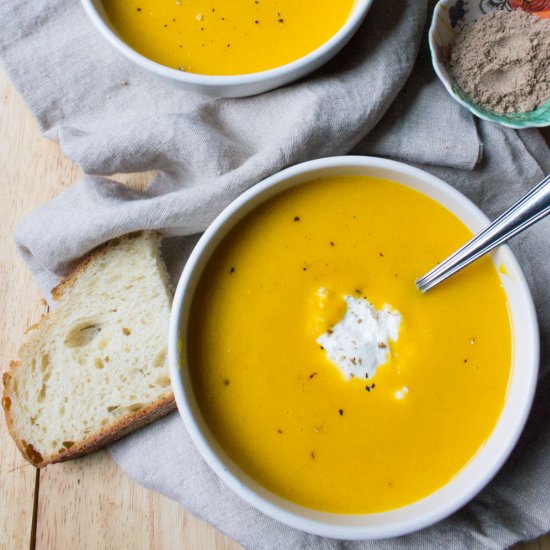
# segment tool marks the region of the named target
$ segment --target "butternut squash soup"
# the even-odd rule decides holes
[[[193,389],[204,419],[218,443],[241,469],[266,488],[291,501],[316,510],[347,514],[383,512],[415,502],[442,487],[471,460],[492,432],[503,407],[511,371],[512,352],[511,329],[506,297],[492,260],[486,257],[427,294],[420,294],[413,281],[471,237],[471,233],[454,215],[430,198],[399,183],[361,176],[320,179],[282,192],[247,215],[219,245],[203,271],[191,306],[188,333],[182,338]],[[340,353],[347,341],[352,352]],[[340,343],[329,348],[338,335]]]
[[[209,75],[233,75],[253,73],[278,67],[298,59],[315,50],[328,40],[345,24],[355,0],[233,0],[229,2],[218,0],[104,0],[103,5],[108,18],[116,32],[131,47],[146,57],[166,66],[188,72]]]

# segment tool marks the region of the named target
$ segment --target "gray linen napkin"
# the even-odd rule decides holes
[[[334,61],[307,79],[259,97],[235,100],[217,100],[171,88],[128,65],[92,29],[76,0],[16,0],[0,3],[0,57],[46,136],[59,141],[64,152],[90,175],[21,222],[16,233],[17,246],[46,294],[78,256],[107,239],[141,228],[156,228],[164,231],[166,260],[175,279],[198,236],[228,202],[264,177],[284,167],[307,159],[350,152],[388,156],[421,165],[461,189],[491,216],[498,212],[550,170],[550,152],[536,131],[513,132],[482,122],[477,129],[470,115],[459,107],[434,79],[424,52],[407,84],[422,33],[426,11],[426,1],[377,1],[355,39]],[[110,447],[112,455],[126,473],[145,486],[167,495],[249,548],[499,548],[550,530],[550,409],[542,397],[550,385],[548,354],[544,353],[538,398],[529,425],[512,457],[492,483],[470,504],[440,524],[409,536],[382,542],[346,543],[307,535],[268,519],[240,500],[215,477],[195,450],[176,413]],[[549,223],[542,223],[517,240],[514,247],[528,277],[538,307],[545,353],[550,336],[549,301],[550,265],[548,254]],[[158,169],[159,174],[144,192],[136,192],[99,175]]]

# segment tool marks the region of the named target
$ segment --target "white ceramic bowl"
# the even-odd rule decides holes
[[[287,189],[321,177],[341,175],[367,175],[396,181],[429,195],[456,215],[473,231],[478,231],[488,223],[487,217],[472,203],[449,185],[419,169],[384,159],[348,156],[321,159],[294,166],[268,178],[241,195],[222,212],[204,234],[189,258],[177,288],[172,309],[169,334],[169,359],[172,383],[178,408],[193,441],[206,461],[221,479],[241,497],[263,513],[292,527],[315,534],[341,539],[379,539],[401,535],[423,528],[448,516],[474,497],[494,476],[511,452],[525,424],[533,399],[538,372],[539,352],[538,325],[531,297],[521,269],[508,247],[501,247],[494,255],[495,264],[505,264],[507,275],[500,274],[508,298],[513,330],[513,371],[505,405],[498,422],[489,439],[467,466],[442,488],[416,503],[388,512],[364,515],[343,515],[319,512],[299,506],[269,492],[241,471],[215,441],[202,417],[193,391],[185,357],[180,357],[178,339],[186,333],[190,307],[197,283],[208,260],[227,233],[248,213],[267,199]]]
[[[129,47],[118,35],[109,22],[102,5],[102,0],[82,0],[83,7],[94,25],[107,40],[126,58],[152,74],[180,87],[196,92],[221,97],[241,97],[259,94],[280,87],[296,80],[319,68],[339,52],[356,32],[368,12],[373,0],[356,0],[348,19],[342,28],[326,42],[314,51],[299,59],[277,68],[250,74],[230,76],[212,76],[189,73],[176,70],[150,60]]]

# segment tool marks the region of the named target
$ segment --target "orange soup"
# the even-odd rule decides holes
[[[282,66],[308,54],[330,39],[347,21],[355,0],[234,0],[230,2],[217,0],[103,0],[105,11],[113,27],[127,44],[146,57],[164,65],[187,72],[209,75],[234,75],[252,73]]]
[[[352,176],[319,180],[285,191],[257,208],[237,225],[218,247],[204,270],[191,307],[188,335],[181,335],[193,386],[202,413],[216,440],[242,470],[269,490],[293,502],[316,510],[349,514],[382,512],[409,504],[441,488],[469,462],[490,435],[504,406],[511,369],[511,329],[505,293],[491,258],[484,258],[426,295],[418,292],[414,281],[472,236],[470,232],[453,214],[427,196],[395,182],[365,177]],[[388,361],[370,379],[345,379],[316,340],[343,318],[346,296],[366,297],[377,309],[388,303],[402,315],[398,339],[392,343]]]

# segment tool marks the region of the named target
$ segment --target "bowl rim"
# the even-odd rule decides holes
[[[500,124],[506,127],[514,129],[539,128],[550,126],[550,121],[547,122],[525,119],[516,122],[498,114],[487,112],[481,107],[472,102],[466,101],[456,93],[453,87],[453,81],[441,69],[437,53],[439,46],[436,41],[435,35],[439,25],[439,16],[444,11],[443,6],[447,6],[450,0],[438,0],[434,9],[428,33],[428,40],[432,65],[439,79],[453,99],[467,109],[474,115],[486,121]],[[522,113],[527,115],[530,113]]]
[[[535,309],[527,283],[519,265],[508,246],[502,246],[500,250],[518,288],[528,327],[523,332],[529,361],[519,370],[515,354],[506,400],[495,427],[482,447],[466,466],[441,488],[421,500],[401,508],[377,514],[363,514],[352,516],[318,512],[294,504],[265,490],[245,474],[239,477],[247,479],[245,484],[227,465],[227,455],[222,461],[223,450],[213,448],[200,423],[205,423],[192,412],[188,394],[194,399],[192,388],[184,383],[180,361],[180,333],[187,323],[181,323],[183,301],[190,288],[192,298],[194,270],[204,257],[209,258],[221,239],[214,241],[217,236],[223,238],[240,219],[239,215],[256,198],[266,194],[260,203],[272,196],[269,191],[281,185],[283,191],[285,182],[325,169],[338,169],[353,168],[372,170],[380,169],[399,172],[405,177],[416,177],[431,187],[433,193],[442,192],[479,222],[488,223],[488,219],[478,207],[452,186],[422,170],[399,162],[374,157],[344,156],[319,159],[292,166],[267,178],[242,194],[221,212],[199,240],[186,263],[175,293],[169,325],[168,357],[173,390],[178,409],[193,443],[208,465],[229,488],[260,512],[293,528],[316,535],[346,540],[374,540],[404,535],[431,525],[447,517],[468,502],[488,484],[502,466],[514,448],[525,426],[535,394],[539,364],[539,331]],[[498,455],[467,487],[460,486],[458,494],[439,505],[400,521],[393,521],[393,515],[431,499],[470,469],[478,454],[496,437],[495,433],[499,427],[505,435],[499,436],[505,441],[500,446]],[[503,415],[509,406],[511,389],[522,392],[520,411],[514,411],[513,424],[503,428]],[[345,518],[387,518],[378,525],[345,525]],[[521,372],[525,379],[513,384],[515,377]],[[304,517],[300,511],[316,515],[313,519]],[[341,524],[329,523],[328,518],[342,520]],[[316,178],[312,177],[294,184],[299,185]],[[431,193],[420,191],[439,202]],[[232,463],[232,468],[242,474],[238,467]],[[510,329],[516,332],[517,321]],[[453,212],[465,223],[464,218]],[[409,187],[416,187],[400,182]]]
[[[312,64],[336,48],[350,36],[359,25],[368,12],[374,0],[354,0],[350,13],[343,26],[325,42],[315,49],[304,56],[278,67],[266,70],[238,75],[206,75],[198,73],[190,73],[171,68],[156,62],[139,53],[124,42],[114,31],[95,7],[96,0],[81,0],[84,10],[94,25],[108,42],[128,59],[147,71],[161,77],[185,84],[209,87],[213,89],[227,87],[248,86],[279,79],[285,76],[299,71]]]

